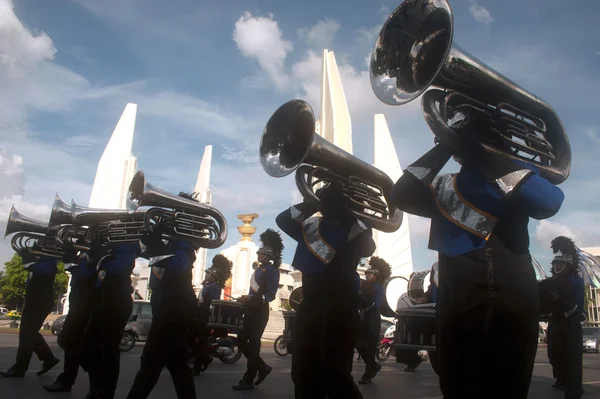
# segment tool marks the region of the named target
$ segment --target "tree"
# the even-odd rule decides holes
[[[18,254],[14,254],[11,260],[5,263],[5,268],[4,272],[0,274],[0,295],[9,307],[13,309],[18,309],[20,304],[22,304],[25,298],[28,275],[28,271],[23,268],[22,258]],[[60,300],[60,296],[66,292],[68,277],[64,270],[64,263],[58,262],[58,272],[55,279],[54,288],[54,300]]]

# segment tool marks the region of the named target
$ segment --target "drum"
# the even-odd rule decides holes
[[[415,299],[425,297],[428,289],[430,285],[430,270],[425,270],[427,271],[416,272],[410,277],[408,285],[408,293],[411,299]]]
[[[296,317],[296,311],[284,311],[282,312],[285,323],[283,334],[283,342],[287,344],[292,342],[294,328]]]
[[[408,285],[408,281],[406,278],[399,276],[394,276],[386,281],[384,289],[385,295],[386,300],[381,310],[381,314],[386,317],[395,317],[395,312],[398,306],[398,301],[402,294],[407,292]]]
[[[302,287],[300,286],[292,291],[289,297],[288,301],[290,306],[293,310],[297,310],[301,303],[303,298],[303,294]]]
[[[408,349],[434,351],[436,350],[436,324],[435,320],[436,314],[435,304],[427,304],[425,305],[417,305],[411,308],[398,309],[397,314],[396,334],[393,346],[398,349]]]
[[[232,332],[236,332],[240,331],[243,325],[243,317],[245,310],[245,305],[234,301],[217,300],[213,300],[210,305],[209,320],[207,326],[210,328],[222,328]]]

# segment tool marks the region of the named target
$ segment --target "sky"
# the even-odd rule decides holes
[[[4,231],[12,203],[25,216],[47,221],[55,194],[87,206],[98,161],[127,102],[139,104],[133,152],[151,184],[174,193],[193,190],[205,145],[213,145],[211,184],[212,204],[224,213],[229,223],[229,237],[222,250],[239,241],[237,214],[256,213],[261,216],[253,223],[260,231],[275,226],[274,217],[299,199],[292,175],[277,180],[263,172],[258,157],[259,140],[267,120],[280,105],[294,98],[306,99],[318,111],[320,95],[321,54],[325,47],[335,53],[352,119],[354,154],[369,163],[373,163],[373,114],[384,113],[402,166],[406,167],[432,147],[434,137],[424,121],[419,100],[396,108],[379,102],[370,88],[367,62],[380,27],[400,1],[312,1],[295,2],[244,0],[103,0],[0,0],[0,231]],[[453,0],[454,43],[529,91],[546,100],[555,109],[569,134],[573,155],[570,178],[559,186],[567,196],[559,213],[548,221],[530,221],[531,253],[546,266],[551,259],[550,240],[560,234],[572,237],[579,246],[600,246],[600,209],[597,202],[600,189],[600,125],[597,116],[600,111],[600,25],[596,24],[600,9],[599,2],[544,0]],[[411,215],[409,221],[415,270],[428,269],[437,256],[427,249],[429,221]],[[12,257],[9,238],[0,243],[0,264]],[[295,242],[285,237],[284,261],[291,263]],[[459,170],[452,160],[446,171]]]

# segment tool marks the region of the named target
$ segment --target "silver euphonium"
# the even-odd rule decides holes
[[[366,221],[375,229],[386,232],[396,231],[402,223],[402,212],[393,205],[389,200],[393,183],[389,176],[382,171],[341,149],[315,133],[315,119],[313,111],[309,104],[302,100],[292,100],[283,105],[272,115],[263,131],[260,146],[260,161],[265,172],[273,177],[283,177],[295,171],[297,187],[306,202],[316,205],[320,209],[320,201],[314,190],[316,185],[321,183],[330,184],[334,182],[341,184],[344,193],[350,201],[349,211],[359,218]]]
[[[557,114],[548,103],[527,91],[465,52],[452,42],[454,24],[452,11],[448,0],[406,0],[394,10],[381,29],[372,53],[370,68],[372,88],[379,100],[389,105],[400,105],[410,102],[423,94],[422,106],[426,121],[440,142],[456,153],[460,148],[457,134],[453,127],[459,123],[463,126],[470,124],[479,132],[478,138],[486,151],[534,165],[547,180],[554,184],[561,184],[570,174],[571,150],[568,137]],[[426,90],[432,86],[440,89]]]
[[[49,229],[49,224],[30,218],[24,216],[17,211],[13,205],[10,212],[5,233],[5,237],[11,234],[16,233],[11,240],[11,246],[16,253],[23,255],[24,250],[32,254],[40,256],[46,256],[56,258],[62,258],[64,254],[62,247],[56,240],[52,234],[47,234]]]
[[[142,211],[130,212],[128,210],[106,209],[85,207],[78,205],[72,200],[71,204],[73,221],[71,230],[68,230],[72,238],[82,238],[85,242],[90,243],[98,240],[106,245],[112,244],[116,244],[139,241],[147,232],[145,228],[145,212]]]
[[[199,247],[210,248],[217,248],[223,245],[227,237],[227,223],[225,217],[215,208],[209,205],[171,194],[148,183],[145,178],[143,171],[138,171],[133,178],[129,187],[128,206],[129,211],[133,211],[139,207],[152,207],[145,212],[145,228],[151,233],[158,224],[167,228],[162,237],[188,241]]]

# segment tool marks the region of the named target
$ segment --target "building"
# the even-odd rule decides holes
[[[206,145],[201,162],[196,184],[194,190],[198,195],[197,199],[202,203],[209,205],[211,204],[211,192],[209,187],[210,181],[210,175],[212,155],[212,145]],[[207,257],[207,248],[200,248],[196,253],[196,259],[194,264],[192,283],[197,296],[201,290],[201,285],[204,279]]]
[[[587,294],[589,299],[587,313],[588,317],[587,323],[596,326],[600,326],[600,287],[596,287],[588,286],[587,290]],[[599,267],[600,265],[600,247],[589,247],[585,248],[581,248],[581,250],[595,257],[598,262]]]
[[[137,105],[129,102],[123,112],[99,161],[88,207],[111,209],[126,209],[126,205],[129,185],[136,171],[137,165],[137,159],[131,154],[136,121]],[[64,298],[63,314],[67,314],[69,307],[70,281],[71,277],[69,273],[68,288]]]

